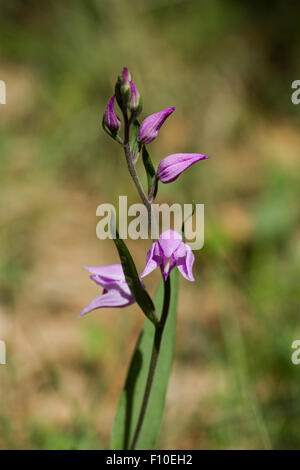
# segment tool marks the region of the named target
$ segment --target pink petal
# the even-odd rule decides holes
[[[121,264],[111,264],[113,265],[97,266],[86,266],[84,267],[87,271],[104,279],[106,282],[110,280],[111,281],[118,281],[125,280],[123,269]]]
[[[178,269],[183,276],[188,280],[192,282],[196,280],[194,278],[193,276],[192,269],[195,258],[193,253],[190,247],[184,243],[182,242],[177,249],[173,255],[177,265]]]
[[[142,272],[140,278],[144,277],[150,273],[155,269],[162,263],[162,259],[158,243],[154,242],[151,247],[147,254],[147,260],[146,265]]]
[[[125,307],[133,303],[134,299],[127,296],[122,295],[121,291],[116,290],[112,290],[108,292],[93,300],[79,315],[80,317],[90,312],[99,308],[112,307],[118,307],[120,308]]]
[[[126,280],[118,281],[107,279],[102,277],[98,275],[91,275],[90,278],[98,285],[99,285],[108,291],[112,289],[116,289],[122,292],[125,296],[128,295],[132,295],[129,287],[126,281]]]
[[[172,230],[167,230],[160,235],[158,242],[165,258],[170,258],[179,245],[182,240],[182,238],[180,234],[179,233]]]

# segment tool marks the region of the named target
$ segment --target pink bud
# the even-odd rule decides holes
[[[172,182],[178,178],[180,174],[192,165],[200,160],[208,159],[209,157],[202,154],[173,154],[166,157],[161,161],[158,167],[157,175],[158,179],[164,183],[168,183]]]
[[[147,117],[142,123],[139,131],[138,140],[141,144],[147,144],[154,140],[157,136],[161,127],[169,115],[172,114],[175,109],[176,108],[172,107],[163,110],[159,112],[153,114]]]
[[[121,123],[115,112],[114,107],[114,95],[109,101],[106,108],[103,119],[103,122],[106,127],[111,133],[112,135],[116,135],[120,128],[121,124]]]

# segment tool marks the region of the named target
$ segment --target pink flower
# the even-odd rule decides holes
[[[172,107],[163,110],[159,112],[153,114],[147,117],[141,124],[138,137],[138,141],[142,144],[148,144],[154,140],[158,135],[160,129],[163,124],[169,115],[172,114],[175,109],[176,108]]]
[[[209,157],[202,154],[192,154],[181,153],[177,154],[173,154],[166,157],[161,161],[158,167],[157,174],[158,179],[164,183],[168,183],[172,182],[178,178],[180,174],[192,165],[200,160],[208,159]]]
[[[106,108],[103,119],[103,122],[106,127],[111,133],[112,135],[116,135],[119,129],[120,129],[121,123],[115,112],[114,107],[114,95],[109,101]]]
[[[140,113],[142,110],[142,103],[140,95],[135,85],[132,81],[130,81],[131,95],[128,107],[129,107],[130,111],[135,113],[136,115]]]
[[[90,312],[99,308],[110,307],[116,307],[121,308],[133,304],[135,300],[126,282],[124,273],[121,264],[110,265],[95,267],[86,267],[84,268],[92,274],[90,277],[94,282],[104,288],[102,295],[94,299],[87,307],[83,309],[79,316],[82,316]]]
[[[161,234],[158,241],[153,243],[147,255],[147,263],[140,277],[144,277],[150,273],[156,268],[161,265],[165,281],[176,264],[180,272],[187,280],[194,281],[192,270],[192,268],[194,261],[194,255],[190,247],[183,242],[180,234],[172,230],[167,230]]]

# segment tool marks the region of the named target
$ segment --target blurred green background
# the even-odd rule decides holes
[[[205,247],[196,253],[195,284],[181,280],[176,352],[158,449],[300,448],[300,366],[291,364],[292,342],[300,337],[299,312],[299,267],[300,249],[299,194],[300,107],[291,104],[291,81],[300,79],[299,44],[299,3],[226,0],[82,0],[66,1],[12,0],[0,3],[0,79],[7,83],[7,104],[0,106],[1,249],[0,254],[0,338],[7,343],[7,366],[0,366],[0,448],[79,449],[108,448],[111,426],[133,348],[144,319],[136,305],[122,310],[99,310],[80,320],[76,316],[99,292],[81,266],[109,264],[119,260],[112,242],[96,239],[96,207],[103,202],[117,203],[119,195],[128,194],[130,202],[138,201],[135,189],[129,180],[121,149],[104,134],[100,127],[103,112],[121,68],[127,65],[144,100],[143,117],[171,105],[177,108],[149,149],[156,164],[166,155],[178,152],[203,152],[212,158],[196,165],[171,185],[160,185],[159,202],[191,203],[192,199],[205,204]],[[143,268],[148,241],[128,242],[139,269]],[[154,293],[158,278],[155,274],[146,279],[148,288]]]

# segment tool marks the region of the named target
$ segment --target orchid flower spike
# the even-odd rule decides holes
[[[179,233],[172,230],[167,230],[161,234],[157,242],[154,242],[147,254],[147,260],[146,265],[140,277],[144,277],[161,264],[163,275],[165,280],[167,279],[171,271],[176,264],[181,274],[189,281],[194,281],[192,270],[195,257],[190,247],[182,241],[182,237]]]
[[[115,112],[114,107],[114,96],[112,96],[107,105],[103,118],[103,125],[110,131],[112,135],[116,135],[120,128],[121,124],[121,123]]]
[[[163,183],[168,183],[172,182],[178,178],[180,174],[192,165],[200,160],[208,159],[209,157],[202,154],[192,154],[181,153],[177,154],[173,154],[166,157],[161,161],[158,167],[157,174],[158,179]]]
[[[141,124],[138,137],[138,141],[142,144],[148,144],[154,140],[158,135],[160,129],[163,124],[169,115],[173,113],[176,107],[171,107],[158,112],[153,114],[147,117]]]
[[[90,312],[99,308],[110,307],[116,307],[120,308],[128,306],[134,303],[135,300],[126,282],[124,273],[121,264],[110,265],[95,267],[86,267],[84,268],[92,274],[90,277],[94,282],[104,288],[103,293],[100,297],[95,298],[87,307],[83,309],[79,316],[82,316]]]

